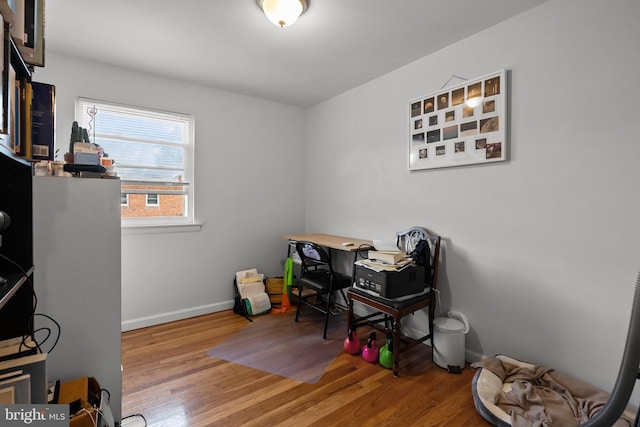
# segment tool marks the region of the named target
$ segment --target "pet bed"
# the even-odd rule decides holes
[[[589,384],[552,369],[528,363],[503,355],[499,355],[494,358],[488,358],[470,365],[476,370],[472,384],[472,391],[475,406],[480,415],[495,426],[504,427],[558,426],[567,427],[579,426],[588,421],[603,409],[609,398],[608,394]],[[633,408],[628,408],[612,427],[632,427],[635,414]]]

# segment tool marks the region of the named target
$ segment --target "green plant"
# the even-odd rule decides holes
[[[69,153],[74,153],[74,144],[77,142],[81,142],[90,143],[87,129],[83,128],[79,126],[77,121],[73,121],[69,144]]]

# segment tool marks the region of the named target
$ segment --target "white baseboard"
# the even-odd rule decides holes
[[[467,363],[474,363],[479,361],[488,356],[466,349],[465,354]]]
[[[233,308],[234,302],[233,300],[229,301],[201,306],[165,313],[129,320],[123,320],[121,323],[121,331],[123,332],[175,321],[226,310]]]

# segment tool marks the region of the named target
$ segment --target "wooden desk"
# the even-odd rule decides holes
[[[397,233],[398,242],[410,242],[414,242],[416,238],[429,240],[431,249],[431,280],[429,292],[419,294],[409,299],[391,300],[371,295],[357,288],[350,288],[347,292],[348,325],[347,330],[355,330],[358,326],[367,324],[386,333],[391,332],[393,343],[393,375],[398,377],[400,353],[429,339],[432,341],[433,322],[435,311],[435,301],[433,296],[436,289],[441,237],[422,227],[413,227],[405,231]],[[290,254],[291,242],[300,241],[309,241],[334,250],[345,251],[354,253],[354,262],[358,256],[359,252],[373,249],[373,241],[318,233],[310,234],[291,234],[282,236],[289,240],[288,257]],[[417,339],[410,338],[401,333],[401,318],[427,306],[429,307],[428,320],[429,333]],[[375,312],[362,316],[355,316],[354,311],[354,301],[361,303]],[[414,248],[413,244],[404,247],[409,254]],[[391,329],[387,328],[387,321],[391,320]],[[344,242],[350,242],[354,244],[345,247]],[[355,278],[355,269],[352,275],[352,285]]]
[[[332,261],[332,250],[342,251],[355,254],[352,262],[356,261],[360,252],[373,249],[373,242],[370,240],[357,239],[348,237],[332,235],[320,233],[312,233],[308,234],[289,234],[281,236],[288,240],[287,257],[292,256],[292,249],[295,254],[295,247],[291,242],[305,241],[315,243],[321,246],[329,248],[329,257]],[[351,283],[353,283],[355,269],[351,270]],[[341,292],[346,303],[346,297],[341,289]],[[353,243],[350,245],[343,245],[343,243]]]
[[[356,252],[359,250],[365,250],[368,248],[373,248],[373,242],[369,240],[358,239],[347,237],[318,233],[313,233],[309,234],[287,234],[282,237],[291,241],[309,241],[328,248],[338,250],[350,252]],[[347,242],[354,243],[351,245],[342,245]]]

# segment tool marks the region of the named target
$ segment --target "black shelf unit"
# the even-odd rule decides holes
[[[33,206],[32,173],[31,163],[15,156],[7,147],[0,143],[0,209],[10,217],[10,225],[0,232],[0,276],[6,279],[6,283],[0,285],[0,340],[24,336],[33,334],[34,291],[33,284]]]

